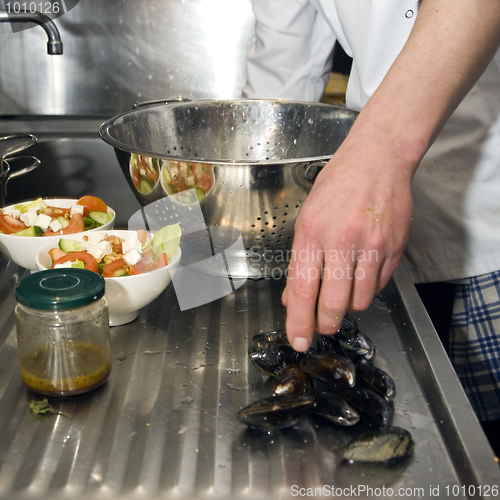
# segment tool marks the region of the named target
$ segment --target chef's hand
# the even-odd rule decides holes
[[[322,334],[332,334],[338,331],[346,312],[364,310],[369,306],[375,294],[386,285],[398,263],[407,243],[412,213],[411,181],[414,168],[405,164],[405,160],[381,148],[373,147],[368,151],[355,141],[348,138],[318,176],[311,191],[301,209],[297,220],[287,283],[283,296],[283,302],[287,309],[286,329],[291,345],[298,351],[304,351],[310,346],[315,329]]]
[[[310,345],[315,325],[320,333],[333,333],[337,331],[347,310],[360,310],[368,307],[375,293],[387,283],[399,260],[407,242],[412,212],[411,181],[419,163],[448,118],[483,72],[500,46],[500,2],[496,0],[426,0],[419,3],[418,15],[407,42],[378,87],[361,111],[345,141],[318,177],[297,219],[289,276],[283,299],[287,309],[287,333],[295,349],[303,351]],[[320,286],[320,270],[324,262],[323,279]]]

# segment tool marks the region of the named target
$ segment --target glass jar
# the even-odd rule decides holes
[[[33,391],[49,396],[65,396],[79,394],[89,391],[99,386],[108,378],[111,368],[109,318],[107,303],[104,296],[105,288],[105,280],[96,273],[82,269],[69,269],[52,269],[31,274],[22,279],[17,285],[15,291],[18,303],[16,307],[16,325],[21,377],[24,383]]]

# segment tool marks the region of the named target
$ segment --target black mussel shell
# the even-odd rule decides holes
[[[360,413],[363,421],[372,423],[379,426],[387,426],[393,415],[393,407],[388,401],[373,390],[358,386],[349,389],[341,390],[339,394]]]
[[[286,329],[282,328],[284,329],[279,329],[267,332],[262,332],[255,335],[252,340],[253,342],[258,341],[262,341],[277,342],[277,343],[290,345],[286,333]]]
[[[395,383],[391,376],[383,370],[373,365],[364,363],[356,364],[357,384],[361,383],[373,389],[386,399],[390,401],[394,399],[396,392]]]
[[[407,430],[397,427],[388,427],[376,433],[367,434],[357,438],[350,442],[342,451],[342,455],[344,460],[350,463],[360,462],[381,463],[391,463],[406,458],[411,455],[414,449],[414,442],[411,435]]]
[[[317,348],[318,352],[330,352],[338,354],[346,357],[346,352],[340,343],[336,335],[326,335],[322,334],[318,336],[317,344]]]
[[[376,349],[372,340],[359,329],[354,330],[352,329],[343,329],[341,328],[335,336],[347,355],[357,362],[371,362],[374,358]]]
[[[288,365],[283,371],[283,372],[274,379],[271,391],[272,396],[287,395],[301,395],[310,393],[312,388],[312,383],[310,377],[297,365]]]
[[[339,328],[339,333],[345,334],[348,335],[352,335],[359,330],[359,327],[357,322],[355,318],[348,314],[347,313],[344,317],[342,325],[340,329]]]
[[[255,341],[249,346],[248,353],[249,358],[253,364],[265,373],[269,375],[276,376],[283,372],[286,366],[293,364],[299,364],[300,357],[304,355],[296,351],[289,345],[263,340],[264,341]]]
[[[312,376],[329,383],[338,388],[354,386],[356,377],[355,372],[355,365],[349,358],[330,352],[316,352],[306,355],[300,362],[301,368],[307,373]]]
[[[256,401],[242,409],[236,415],[239,421],[251,428],[269,432],[294,426],[303,419],[307,418],[312,412],[315,405],[315,401],[313,397],[308,395],[296,395],[290,396],[274,396]]]
[[[351,426],[357,424],[360,419],[360,416],[356,409],[352,406],[343,398],[337,394],[329,392],[321,392],[316,394],[315,395],[316,405],[314,408],[314,414],[319,416],[331,423],[342,426]]]

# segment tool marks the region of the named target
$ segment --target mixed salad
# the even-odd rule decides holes
[[[16,204],[12,207],[0,209],[0,233],[22,236],[52,236],[72,234],[82,232],[102,226],[111,220],[113,215],[108,209],[106,203],[97,197],[87,195],[79,199],[73,206],[66,208],[49,206],[41,197],[29,203]]]
[[[166,266],[173,258],[177,252],[182,232],[179,223],[165,227],[160,230],[151,238],[145,230],[133,231],[128,232],[128,238],[122,238],[112,232],[108,233],[99,231],[82,235],[80,239],[60,239],[57,247],[53,248],[48,252],[52,262],[51,268],[62,268],[69,267],[86,269],[100,274],[104,277],[117,277],[135,275],[155,270]]]
[[[159,179],[159,174],[158,159],[132,153],[130,161],[130,167],[131,177],[136,189],[145,194],[151,193]]]
[[[199,200],[203,199],[210,190],[214,184],[213,171],[213,167],[209,164],[159,159],[133,153],[130,160],[130,171],[132,180],[137,190],[144,194],[150,193],[155,187],[158,181],[161,180],[162,185],[167,194],[179,193],[191,189],[195,189]]]
[[[173,194],[182,192],[191,189],[195,189],[199,200],[203,199],[211,189],[214,183],[213,170],[213,166],[209,164],[181,161],[159,159],[133,153],[130,160],[130,171],[132,180],[137,190],[144,194],[150,193],[155,187],[159,179],[167,194]]]
[[[213,168],[210,164],[197,163],[181,161],[162,160],[162,183],[165,190],[168,194],[179,193],[191,189],[195,189],[198,199],[201,201],[211,189],[214,183]]]

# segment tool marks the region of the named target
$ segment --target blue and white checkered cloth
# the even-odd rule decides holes
[[[500,415],[500,271],[470,278],[470,283],[457,285],[450,332],[450,345],[449,354],[458,376],[473,407],[479,420],[484,421],[499,419]]]

